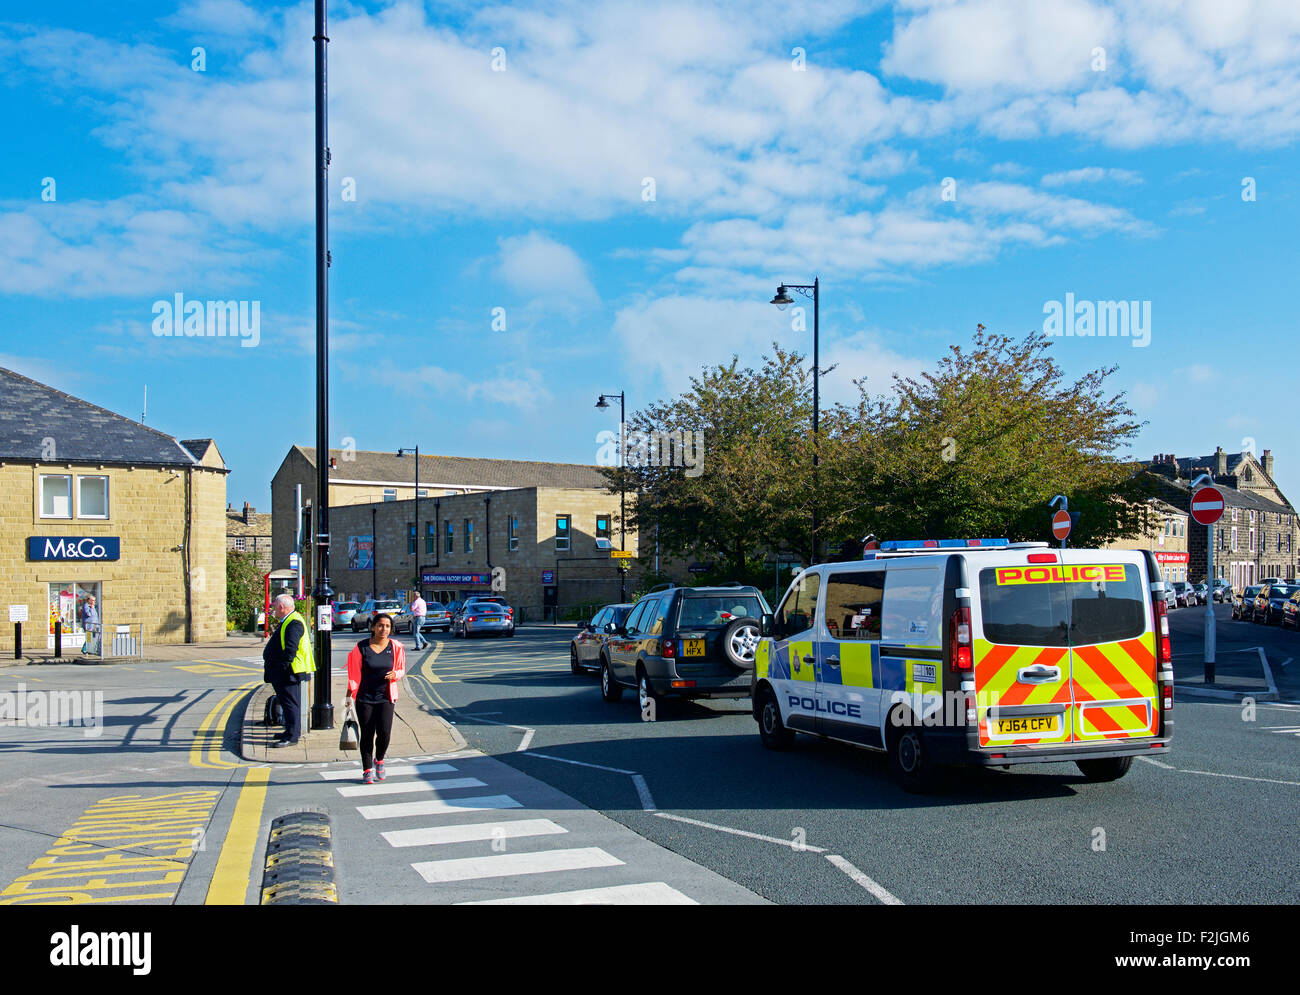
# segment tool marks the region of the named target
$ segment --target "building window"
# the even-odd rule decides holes
[[[77,518],[107,519],[109,515],[109,477],[96,476],[77,476]]]
[[[435,553],[436,549],[436,533],[434,523],[426,522],[425,554],[431,555]]]
[[[417,532],[415,523],[407,523],[407,548],[408,555],[416,553]]]
[[[430,495],[428,489],[422,489],[424,488],[418,490],[418,496],[421,498],[426,498]]]
[[[1252,525],[1256,524],[1256,511],[1251,510],[1250,515],[1250,521]]]
[[[238,536],[234,538],[234,550],[241,552],[246,552],[246,537]]]
[[[40,518],[72,518],[71,497],[71,483],[72,479],[70,475],[40,475],[40,499],[41,505]]]
[[[1256,551],[1255,536],[1255,530],[1252,526],[1249,531],[1249,552],[1253,553]]]
[[[467,555],[473,552],[473,523],[471,519],[466,518],[464,521],[464,551]]]
[[[397,491],[393,488],[385,488],[383,494],[383,502],[395,502],[397,499]]]
[[[557,551],[565,551],[570,549],[570,515],[557,515],[555,531],[556,532],[555,543],[555,547]]]
[[[1238,549],[1238,542],[1237,527],[1233,526],[1231,529],[1231,550],[1236,553]]]
[[[610,522],[612,518],[608,515],[596,515],[596,538],[602,538],[609,539],[611,534]]]
[[[1234,507],[1232,510],[1231,519],[1234,522],[1238,521],[1239,509]]]
[[[518,517],[511,514],[508,518],[508,546],[509,550],[514,550],[518,549],[519,542],[518,533]]]
[[[448,520],[445,523],[445,552],[448,554],[454,554],[454,527],[452,521]]]

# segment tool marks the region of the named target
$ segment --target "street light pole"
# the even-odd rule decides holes
[[[609,407],[606,399],[616,396],[620,399],[619,463],[620,471],[625,467],[625,392],[621,391],[616,395],[612,394],[600,394],[596,407],[601,409]],[[626,550],[626,535],[625,482],[623,473],[620,473],[620,550]],[[625,583],[626,573],[623,563],[620,563],[620,601],[624,601],[626,597],[626,587]]]
[[[814,309],[814,395],[813,418],[813,495],[812,518],[812,549],[814,562],[818,557],[819,515],[818,510],[819,426],[819,386],[820,374],[819,351],[819,277],[815,277],[813,285],[780,285],[771,303],[782,309],[794,302],[787,291],[795,290],[813,301]]]
[[[328,243],[328,167],[330,159],[327,130],[327,0],[315,0],[315,123],[316,293],[316,446],[317,480],[316,506],[313,516],[318,567],[313,593],[317,616],[315,684],[311,720],[312,729],[333,729],[331,630],[320,624],[333,594],[329,581],[329,521],[328,344],[328,270],[330,263]]]
[[[416,591],[420,592],[422,585],[420,578],[421,574],[419,562],[420,556],[419,548],[420,544],[419,493],[419,450],[418,445],[414,447],[399,448],[397,455],[402,458],[407,452],[414,452],[415,464],[414,543],[414,555],[416,570]]]

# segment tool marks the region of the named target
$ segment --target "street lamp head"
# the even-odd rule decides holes
[[[776,305],[779,310],[783,310],[789,305],[793,303],[793,298],[791,298],[785,285],[780,285],[777,290],[776,294],[770,303]]]
[[[605,409],[611,407],[606,400],[605,395],[600,395],[599,399],[595,406],[599,409]]]

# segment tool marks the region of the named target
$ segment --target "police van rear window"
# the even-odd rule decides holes
[[[985,568],[980,571],[981,618],[985,638],[994,643],[1056,647],[1090,645],[1138,637],[1146,630],[1147,616],[1140,571],[1134,563],[1043,568]]]

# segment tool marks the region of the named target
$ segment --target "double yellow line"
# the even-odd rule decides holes
[[[206,716],[195,733],[195,737],[190,752],[190,762],[192,766],[203,768],[220,768],[227,769],[239,767],[244,764],[230,762],[221,758],[225,729],[231,715],[239,699],[248,691],[260,685],[263,681],[257,680],[240,686],[227,694]]]

